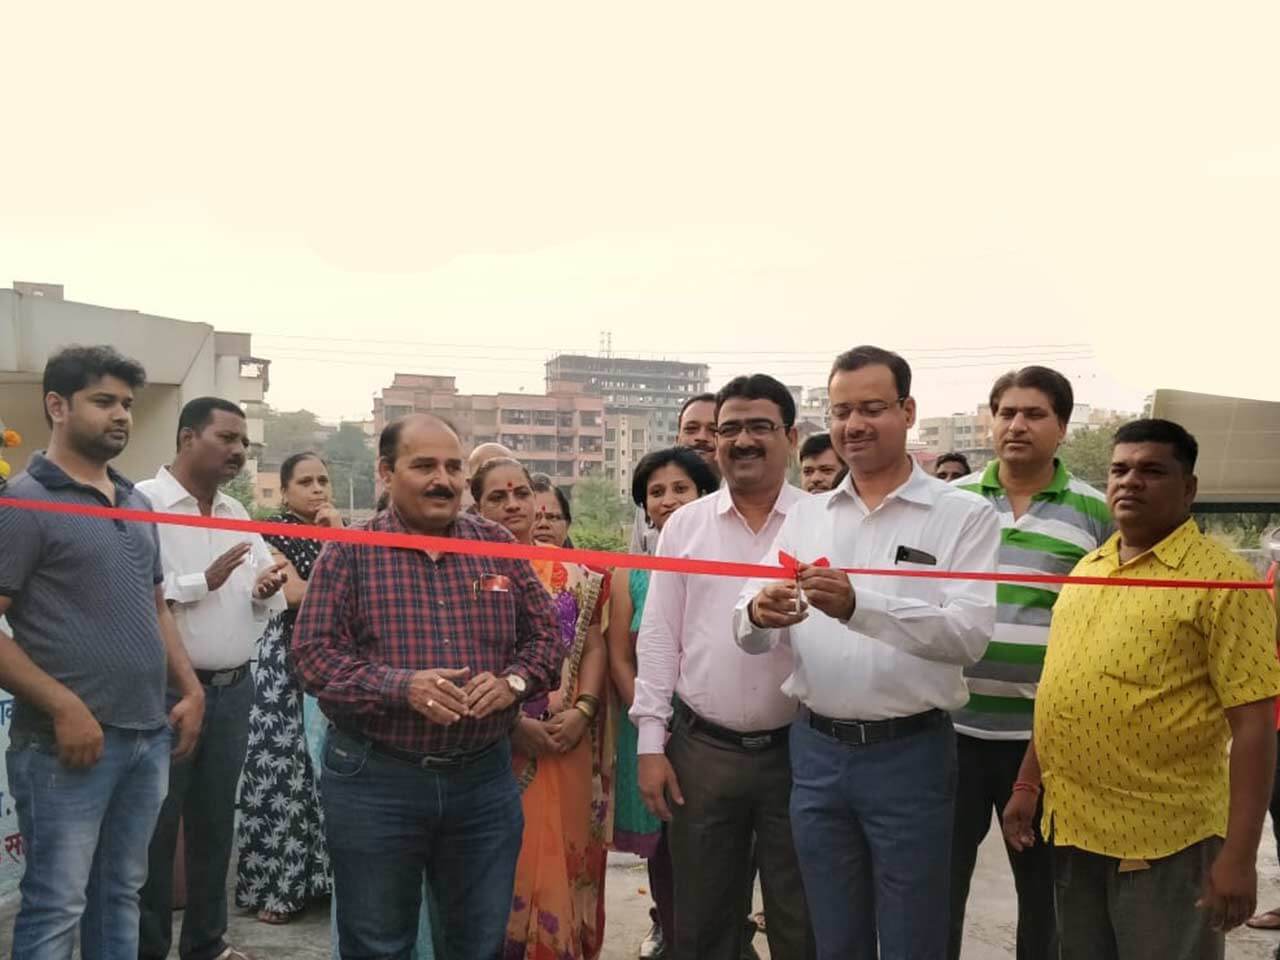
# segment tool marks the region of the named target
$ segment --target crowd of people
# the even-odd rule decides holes
[[[335,958],[594,960],[604,948],[607,852],[628,851],[648,861],[653,927],[638,955],[693,960],[742,960],[762,928],[774,960],[959,958],[976,854],[994,819],[1001,825],[1017,895],[1017,958],[1222,958],[1225,933],[1255,912],[1257,850],[1275,776],[1280,679],[1275,608],[1265,592],[1204,585],[1256,579],[1251,569],[1194,524],[1196,441],[1177,423],[1141,418],[1117,430],[1105,492],[1080,481],[1057,457],[1075,402],[1068,379],[1039,365],[1003,375],[990,390],[996,458],[980,470],[949,454],[928,474],[906,451],[916,414],[910,365],[896,353],[865,345],[835,357],[829,380],[830,433],[799,440],[792,394],[770,375],[741,376],[683,406],[676,447],[650,452],[633,467],[633,552],[680,560],[758,561],[786,571],[764,579],[585,565],[572,559],[572,501],[496,443],[467,451],[447,420],[421,413],[388,424],[378,441],[380,504],[366,531],[458,540],[458,550],[312,539],[4,507],[5,498],[242,520],[246,510],[219,488],[243,469],[249,439],[240,407],[216,398],[194,399],[179,413],[174,459],[136,486],[110,466],[127,445],[143,368],[109,347],[68,347],[49,360],[43,382],[49,441],[0,495],[0,685],[15,697],[7,770],[27,854],[12,955],[67,960],[77,940],[85,960],[167,957],[175,900],[186,905],[177,949],[183,960],[246,960],[227,940],[231,860],[235,906],[280,925],[329,896]],[[322,458],[294,450],[281,467],[284,525],[341,527]],[[1003,581],[992,575],[1075,574],[1107,584]],[[531,562],[484,547],[511,543],[546,548]],[[1178,588],[1125,585],[1135,577],[1189,582]],[[764,914],[750,915],[758,879]]]

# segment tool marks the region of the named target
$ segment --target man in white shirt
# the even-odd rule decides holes
[[[759,657],[748,656],[733,644],[733,611],[743,580],[658,572],[652,576],[637,644],[638,672],[632,716],[638,728],[639,786],[647,806],[667,823],[675,883],[675,929],[671,947],[675,960],[740,960],[743,936],[743,877],[748,876],[753,837],[763,885],[771,956],[778,960],[800,960],[812,954],[812,940],[788,814],[791,786],[787,733],[797,705],[779,689],[793,665],[789,649],[779,648]],[[784,480],[796,443],[794,400],[781,382],[760,374],[734,379],[718,393],[716,405],[717,453],[725,484],[718,493],[684,506],[666,524],[657,548],[658,556],[736,560],[761,555],[803,495]]]
[[[256,535],[161,524],[159,530],[165,579],[164,591],[205,695],[204,726],[195,752],[185,761],[171,764],[169,791],[150,845],[148,880],[142,891],[139,960],[165,960],[171,945],[173,868],[179,821],[184,823],[187,891],[179,953],[182,960],[236,960],[244,956],[226,944],[227,914],[226,879],[233,842],[237,785],[246,753],[249,716],[255,694],[249,666],[269,616],[285,611],[283,562],[274,562],[264,541]],[[189,402],[180,413],[176,456],[171,467],[161,467],[156,477],[137,485],[157,512],[249,520],[245,507],[218,489],[242,470],[249,439],[244,414],[235,403],[207,396]]]
[[[906,436],[916,417],[908,364],[899,355],[874,347],[858,347],[836,358],[830,379],[831,435],[851,473],[834,492],[808,497],[791,510],[766,559],[785,551],[800,561],[796,581],[748,583],[738,601],[735,629],[742,650],[768,656],[790,647],[796,666],[781,689],[804,704],[791,733],[793,828],[820,957],[847,960],[942,958],[947,950],[949,869],[957,769],[955,737],[948,712],[962,706],[968,697],[962,669],[981,658],[995,625],[995,583],[979,581],[845,575],[838,568],[891,568],[905,572],[994,571],[1000,534],[997,514],[987,502],[926,475],[906,454]],[[831,567],[811,565],[824,557]]]

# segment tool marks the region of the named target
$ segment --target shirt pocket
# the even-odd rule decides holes
[[[478,591],[468,601],[469,619],[473,637],[478,642],[485,644],[497,644],[506,645],[514,641],[516,624],[515,605],[512,591]]]

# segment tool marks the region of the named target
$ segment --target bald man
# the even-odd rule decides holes
[[[470,493],[470,479],[484,463],[491,459],[502,458],[518,459],[515,454],[502,444],[494,442],[485,442],[475,446],[467,460],[467,481],[462,494],[462,509],[473,513],[474,503]]]

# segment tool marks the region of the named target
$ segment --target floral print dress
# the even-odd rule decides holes
[[[331,878],[316,777],[304,728],[303,692],[289,664],[287,654],[297,611],[290,610],[271,619],[261,640],[255,677],[256,697],[251,711],[247,753],[239,797],[239,859],[235,893],[237,906],[286,915],[301,911],[311,899],[330,894]],[[319,541],[269,536],[264,539],[291,562],[301,579],[307,580],[322,545]],[[304,524],[301,520],[289,514],[274,519],[278,522]]]

